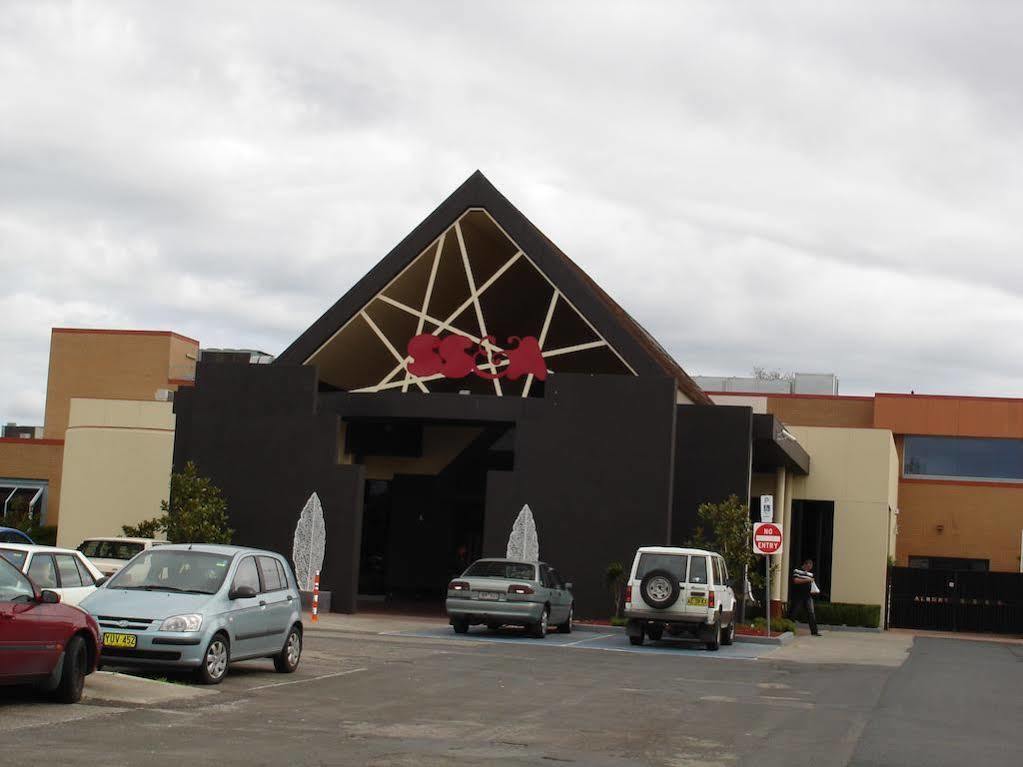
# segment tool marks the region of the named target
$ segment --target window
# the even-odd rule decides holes
[[[134,559],[115,574],[109,583],[111,588],[124,589],[150,590],[207,594],[217,593],[223,583],[233,556],[186,550],[150,549]]]
[[[84,585],[73,555],[55,555],[62,588],[73,588],[80,587]]]
[[[536,579],[536,571],[534,565],[526,563],[512,562],[500,560],[480,560],[471,565],[465,572],[463,577],[497,578],[511,580],[526,580],[531,581]]]
[[[56,569],[52,555],[37,554],[32,557],[28,572],[29,577],[40,589],[51,589],[58,588]]]
[[[0,557],[1,557],[17,567],[20,570],[23,566],[27,556],[26,552],[18,550],[0,548]]]
[[[260,583],[255,558],[251,556],[247,556],[239,564],[232,586],[232,590],[241,587],[250,587],[257,595],[260,591]]]
[[[1023,439],[1013,439],[916,436],[906,436],[904,444],[903,476],[951,479],[968,479],[985,481],[1023,482]]]
[[[262,576],[264,592],[270,592],[280,590],[282,587],[275,559],[268,557],[262,556],[258,558],[260,571]]]
[[[688,557],[687,555],[658,554],[654,553],[641,553],[636,575],[636,580],[642,580],[646,575],[655,570],[665,570],[670,573],[680,582],[684,581]]]
[[[694,584],[706,584],[708,579],[707,576],[707,557],[703,556],[692,556],[691,561],[689,575],[689,583]]]
[[[720,560],[716,557],[712,558],[714,581],[717,586],[723,584],[724,580],[722,576],[721,565]]]
[[[74,560],[79,572],[82,583],[86,586],[93,586],[96,582],[94,578],[86,565],[79,556],[75,556]]]
[[[284,566],[280,560],[274,560],[276,561],[280,579],[283,588],[290,588],[290,580],[287,575],[286,570]]]
[[[34,591],[31,583],[22,575],[20,571],[4,559],[0,557],[0,602],[25,602],[34,599]]]
[[[103,540],[89,540],[82,543],[77,549],[90,558],[97,558],[129,560],[145,548],[143,544],[119,541]]]
[[[551,587],[558,589],[563,589],[564,585],[562,580],[557,572],[553,568],[549,568],[548,574],[550,582]]]
[[[729,576],[726,564],[723,558],[718,559],[722,578],[720,582],[725,584],[728,580]]]

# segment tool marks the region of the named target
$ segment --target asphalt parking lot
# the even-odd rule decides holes
[[[269,661],[238,663],[219,688],[198,688],[172,676],[90,678],[84,705],[58,706],[8,690],[0,693],[0,735],[5,763],[82,764],[326,764],[387,766],[572,764],[620,767],[624,765],[871,765],[1018,764],[1022,647],[981,642],[872,636],[807,638],[750,659],[678,645],[614,651],[612,638],[590,631],[532,640],[506,633],[456,636],[442,624],[353,629],[340,621],[308,633],[302,667],[293,675],[275,674]],[[851,663],[813,662],[814,653],[844,653],[859,655]],[[122,691],[132,685],[132,700]]]

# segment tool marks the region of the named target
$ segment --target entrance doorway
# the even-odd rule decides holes
[[[830,599],[832,578],[832,557],[834,522],[834,501],[792,500],[791,529],[789,534],[790,562],[793,568],[797,567],[807,558],[814,560],[814,577],[823,598]]]
[[[362,422],[349,425],[347,444],[356,448],[372,446],[373,453],[354,454],[355,459],[367,467],[359,575],[359,596],[361,608],[382,608],[418,611],[439,609],[445,596],[447,583],[482,555],[487,475],[490,470],[510,470],[513,466],[511,427],[505,424],[483,426],[448,423],[403,424],[403,444],[389,446],[380,433],[387,431],[387,423]],[[417,448],[410,449],[409,435],[418,430]]]

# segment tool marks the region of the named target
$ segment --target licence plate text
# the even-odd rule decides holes
[[[132,649],[137,646],[137,637],[131,634],[115,633],[103,633],[103,646],[110,647],[127,648]]]
[[[479,600],[490,601],[499,601],[501,595],[497,592],[481,591],[477,593],[477,597]]]
[[[687,604],[691,606],[695,606],[704,607],[708,606],[708,599],[705,597],[688,597]]]

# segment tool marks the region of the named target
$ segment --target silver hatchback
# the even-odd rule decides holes
[[[571,633],[574,608],[571,583],[564,583],[555,569],[543,562],[528,562],[503,559],[480,559],[474,563],[458,578],[449,582],[446,603],[447,613],[455,633],[466,633],[471,625],[484,625],[493,630],[505,625],[524,626],[534,637],[543,638],[552,624],[562,633]]]

